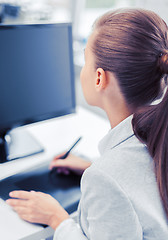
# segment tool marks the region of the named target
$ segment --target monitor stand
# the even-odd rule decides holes
[[[7,133],[0,134],[0,163],[30,156],[35,154],[40,153],[44,151],[44,148],[38,142],[26,129],[20,128],[16,128]]]

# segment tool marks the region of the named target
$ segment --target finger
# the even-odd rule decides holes
[[[70,171],[66,170],[63,172],[63,174],[68,175],[70,174]]]
[[[54,159],[50,162],[49,167],[50,171],[52,169],[54,164],[58,161],[59,157],[58,159]]]
[[[57,161],[51,163],[50,165],[50,169],[54,168],[55,167],[60,167],[58,168],[63,167],[68,167],[68,164],[66,160],[62,160],[58,159]]]
[[[62,168],[61,167],[59,168],[55,168],[55,169],[57,173],[61,173],[62,172]]]
[[[19,213],[21,214],[18,213],[20,218],[21,218],[26,221],[31,222],[33,222],[29,219],[31,218],[26,214]]]
[[[24,220],[29,222],[33,222],[33,218],[32,214],[31,214],[24,208],[22,208],[16,207],[12,209],[18,214],[20,218]]]
[[[37,193],[36,191],[36,196],[40,196],[44,197],[47,196],[51,196],[49,194],[42,192],[38,191]]]
[[[59,159],[64,155],[65,155],[66,152],[64,152],[54,157],[53,161]]]
[[[26,216],[28,212],[26,207],[15,206],[14,205],[13,210],[19,214],[20,215],[25,214]]]
[[[66,168],[62,168],[62,169],[61,173],[67,175],[71,174],[70,173],[70,171]]]
[[[57,173],[62,174],[68,175],[70,173],[69,169],[68,169],[64,167],[60,168],[58,168],[56,169]]]
[[[62,155],[63,156],[67,153],[65,152],[62,153],[54,157],[50,164],[53,162],[57,161],[58,159],[62,159]]]
[[[18,206],[23,207],[27,207],[27,200],[23,200],[13,199],[10,199],[6,200],[6,203],[13,207]]]
[[[33,195],[31,192],[19,190],[17,191],[13,191],[9,193],[9,196],[15,198],[26,199],[24,200],[28,199],[31,199]]]
[[[31,215],[23,213],[18,213],[19,217],[26,221],[33,223],[37,223],[36,218]]]
[[[35,193],[37,192],[33,190],[29,191],[34,194]]]

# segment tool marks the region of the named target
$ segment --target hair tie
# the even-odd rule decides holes
[[[162,52],[159,54],[158,65],[162,74],[168,74],[168,50],[164,50],[166,51]]]
[[[163,55],[162,51],[159,55],[159,57],[162,57]]]

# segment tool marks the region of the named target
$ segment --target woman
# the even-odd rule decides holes
[[[101,155],[100,159],[96,160],[88,169],[88,163],[83,160],[71,155],[64,161],[60,160],[58,155],[53,161],[50,167],[58,167],[65,170],[83,171],[87,168],[82,177],[81,184],[82,195],[78,210],[78,224],[74,221],[55,199],[44,193],[19,191],[14,191],[9,195],[20,199],[12,199],[7,201],[22,218],[28,221],[47,224],[56,229],[54,239],[79,239],[103,240],[110,239],[138,240],[147,239],[168,240],[168,141],[168,92],[163,93],[167,83],[166,75],[168,71],[168,28],[165,22],[157,15],[151,11],[139,9],[120,9],[106,14],[96,21],[93,31],[88,41],[85,51],[85,64],[81,73],[81,82],[84,94],[88,103],[102,108],[107,114],[112,128],[100,143],[99,147]],[[162,101],[157,105],[150,105],[153,101],[162,96]]]

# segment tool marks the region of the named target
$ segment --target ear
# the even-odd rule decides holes
[[[105,72],[102,68],[98,68],[96,71],[96,78],[95,87],[97,91],[99,91],[103,90],[107,87],[108,83],[108,80]]]

